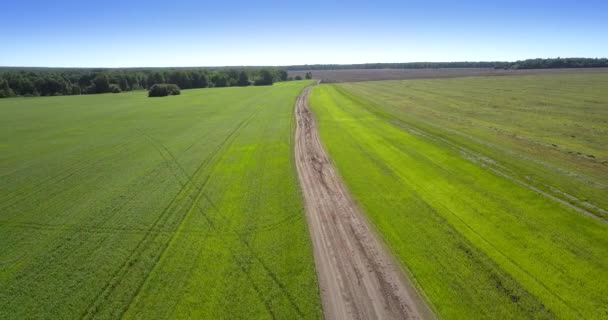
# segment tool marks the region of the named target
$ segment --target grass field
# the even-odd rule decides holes
[[[530,319],[534,318],[603,319],[608,318],[608,225],[596,217],[606,217],[608,172],[606,164],[608,146],[605,138],[608,131],[608,75],[578,75],[488,77],[349,83],[314,87],[309,101],[318,121],[322,140],[350,190],[377,229],[441,318]]]
[[[513,77],[476,77],[440,80],[373,82],[345,84],[340,88],[360,94],[372,102],[383,106],[382,111],[387,117],[397,119],[401,124],[413,126],[446,143],[452,144],[484,164],[534,186],[544,191],[604,218],[608,218],[608,125],[608,95],[605,90],[608,86],[608,74],[575,74],[564,75]]]
[[[508,70],[489,68],[428,68],[426,69],[352,69],[330,70],[313,70],[289,71],[289,76],[300,76],[304,78],[307,72],[311,72],[314,79],[320,79],[324,83],[388,80],[423,79],[436,78],[470,77],[473,76],[507,76],[552,74],[595,73],[608,73],[608,68],[561,69],[530,69]]]
[[[293,106],[296,97],[308,82],[290,82],[261,87],[188,90],[177,96],[165,98],[147,98],[146,91],[122,94],[39,98],[21,98],[0,100],[0,318],[194,318],[319,318],[321,310],[314,266],[292,154]]]

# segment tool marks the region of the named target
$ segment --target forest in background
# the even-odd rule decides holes
[[[175,84],[182,89],[258,85],[270,85],[277,81],[294,80],[288,76],[287,71],[369,69],[428,69],[451,68],[486,68],[519,70],[524,69],[587,68],[595,68],[608,67],[608,58],[558,58],[545,59],[530,59],[511,62],[427,62],[348,64],[341,65],[335,64],[297,65],[281,67],[229,67],[139,68],[42,68],[18,67],[0,67],[0,98],[19,96],[49,96],[106,93],[148,89],[155,84]],[[310,71],[305,77],[311,79]]]
[[[111,93],[136,90],[146,90],[155,84],[176,84],[180,89],[259,85],[270,85],[275,82],[289,80],[286,70],[275,68],[252,68],[248,67],[211,69],[207,68],[129,68],[115,69],[93,68],[40,68],[0,67],[0,98],[19,96],[48,96]]]

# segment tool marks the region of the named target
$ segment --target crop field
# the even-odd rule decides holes
[[[608,74],[566,74],[363,82],[319,85],[312,90],[309,103],[316,117],[322,141],[350,191],[395,256],[440,318],[531,319],[608,319],[608,214],[608,90]]]
[[[288,71],[289,76],[300,76],[304,79],[306,72],[311,72],[314,79],[322,80],[323,83],[347,82],[369,81],[384,80],[393,80],[416,79],[466,77],[479,76],[511,76],[552,74],[551,75],[579,73],[608,73],[608,68],[562,69],[528,69],[508,70],[489,68],[439,68],[417,69],[387,69],[352,69],[330,70],[316,70]]]
[[[63,97],[3,99],[0,103],[0,319],[44,318],[57,319],[82,318],[276,318],[281,319],[318,318],[322,315],[313,260],[293,158],[293,107],[296,97],[309,82],[301,81],[259,87],[186,90],[178,97],[148,98],[146,92]]]

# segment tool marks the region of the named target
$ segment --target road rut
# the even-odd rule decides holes
[[[321,144],[314,118],[307,105],[307,97],[312,87],[307,87],[296,100],[295,111],[297,124],[295,136],[295,157],[298,174],[305,201],[306,216],[312,241],[316,268],[320,287],[323,310],[326,319],[420,319],[435,318],[370,226],[347,191]]]

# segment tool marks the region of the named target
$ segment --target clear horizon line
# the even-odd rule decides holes
[[[128,66],[36,66],[14,65],[0,65],[0,68],[30,68],[63,69],[150,69],[173,68],[239,68],[274,67],[311,66],[321,66],[330,65],[341,66],[358,65],[381,64],[393,64],[428,63],[474,63],[478,62],[483,63],[510,63],[519,61],[539,59],[607,59],[607,57],[558,57],[540,57],[512,60],[459,60],[447,61],[443,60],[431,61],[411,61],[389,62],[375,62],[353,63],[316,63],[269,65],[200,65],[196,66],[192,65],[186,66]]]

